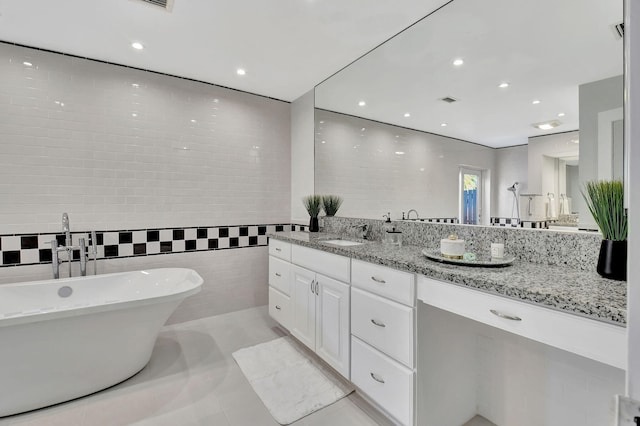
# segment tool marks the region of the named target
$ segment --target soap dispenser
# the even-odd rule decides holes
[[[392,223],[391,220],[390,212],[385,215],[383,215],[383,218],[386,218],[385,222],[383,223],[382,227],[383,237],[387,232],[391,232],[395,230],[395,228]]]
[[[391,219],[390,213],[387,213],[387,215],[383,215],[386,219],[382,226],[382,240],[384,244],[387,244],[401,246],[402,236],[401,232],[396,230],[395,226],[392,224]]]

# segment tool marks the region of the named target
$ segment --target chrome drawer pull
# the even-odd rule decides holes
[[[281,274],[276,272],[275,274],[277,277],[281,277]]]
[[[382,378],[372,372],[370,374],[373,379],[378,382],[384,384],[385,382]]]
[[[387,326],[385,324],[375,320],[376,319],[371,319],[371,322],[375,325],[379,327],[383,327],[383,328]]]
[[[376,282],[381,284],[385,284],[386,282],[385,280],[379,279],[374,276],[371,276],[371,279]]]
[[[503,313],[493,309],[491,309],[490,312],[495,315],[501,318],[514,321],[522,321],[522,319],[521,318],[516,316]]]
[[[314,288],[314,284],[315,282],[313,279],[310,284],[310,289],[311,293],[315,294]]]
[[[279,305],[275,305],[275,307],[277,310],[281,310],[281,307]]]
[[[275,248],[275,250],[279,252],[282,251],[281,248]]]

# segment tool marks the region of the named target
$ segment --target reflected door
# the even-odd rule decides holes
[[[479,224],[481,216],[481,199],[482,184],[481,171],[471,169],[461,168],[460,206],[461,214],[460,222],[464,224]]]

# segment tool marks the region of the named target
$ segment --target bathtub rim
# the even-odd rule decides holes
[[[98,304],[94,304],[82,306],[74,306],[69,308],[44,312],[29,312],[8,317],[0,317],[0,330],[4,327],[19,325],[64,318],[86,315],[94,313],[125,309],[135,306],[142,306],[167,302],[175,300],[184,299],[201,291],[204,280],[195,270],[188,268],[153,268],[151,269],[145,269],[96,275],[88,277],[74,277],[56,280],[52,279],[25,282],[0,285],[0,289],[5,286],[9,286],[16,287],[20,286],[41,285],[46,283],[61,286],[95,277],[105,278],[104,277],[123,275],[146,271],[179,270],[189,271],[197,277],[196,284],[189,288],[176,292],[135,299],[109,301],[109,302],[102,301]]]

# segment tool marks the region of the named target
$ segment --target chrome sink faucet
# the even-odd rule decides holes
[[[409,220],[410,218],[411,212],[414,212],[416,215],[416,220],[420,219],[419,218],[419,215],[417,211],[414,209],[412,209],[407,212],[406,219]]]

